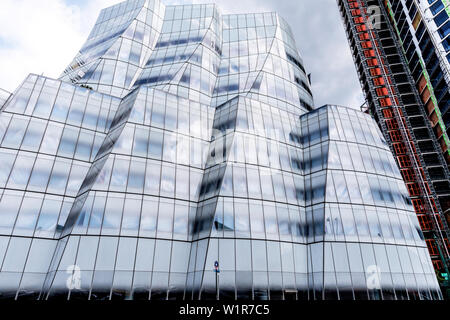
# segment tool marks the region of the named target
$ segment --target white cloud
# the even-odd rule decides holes
[[[71,61],[86,39],[101,9],[122,2],[117,0],[0,0],[0,87],[13,92],[29,73],[44,74],[51,77],[58,77]],[[312,75],[316,104],[333,103],[357,107],[363,102],[359,84],[337,8],[335,0],[165,0],[161,0],[167,4],[206,3],[216,3],[223,13],[240,13],[278,11],[291,26],[298,46],[303,56],[306,68]]]
[[[118,2],[113,0],[90,1],[84,9],[74,5],[69,5],[63,0],[0,0],[0,87],[10,91],[14,91],[24,78],[30,73],[44,74],[53,77],[58,77],[65,68],[71,61],[84,42],[101,8]]]

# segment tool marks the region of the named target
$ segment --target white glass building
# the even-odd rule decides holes
[[[441,299],[441,294],[420,228],[399,171],[375,122],[368,115],[341,106],[325,106],[315,110],[309,81],[288,24],[275,13],[222,15],[215,5],[165,6],[156,0],[130,0],[103,10],[85,45],[58,80],[30,74],[0,112],[0,297],[8,299],[148,299],[156,300],[269,299]]]

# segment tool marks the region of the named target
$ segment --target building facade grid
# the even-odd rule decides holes
[[[158,1],[129,1],[103,10],[84,47],[58,80],[30,74],[8,101],[0,115],[0,297],[12,299],[187,299],[275,299],[442,299],[422,232],[400,173],[386,143],[375,122],[366,114],[341,106],[314,107],[309,80],[287,23],[275,13],[222,16],[215,5],[165,6]],[[217,260],[221,274],[213,269]]]

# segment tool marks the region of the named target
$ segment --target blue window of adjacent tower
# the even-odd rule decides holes
[[[442,39],[446,37],[450,32],[450,20],[448,21],[438,29],[438,32],[441,38]]]
[[[432,10],[433,15],[435,15],[444,8],[444,6],[441,0],[438,1],[430,7],[431,12]]]
[[[443,46],[446,52],[450,51],[450,41],[448,37],[447,39],[445,39],[442,43]]]
[[[416,34],[416,38],[419,40],[420,40],[425,31],[425,27],[423,21],[421,21],[417,30]]]
[[[448,18],[449,17],[446,11],[444,10],[433,19],[438,27],[444,23]]]

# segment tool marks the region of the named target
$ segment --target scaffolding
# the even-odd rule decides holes
[[[449,231],[447,222],[440,204],[438,195],[435,188],[439,179],[448,179],[449,173],[440,146],[435,138],[413,79],[407,68],[400,65],[406,66],[406,62],[399,45],[393,34],[392,28],[389,24],[387,14],[379,1],[347,0],[337,0],[342,15],[348,38],[363,90],[366,96],[369,113],[374,117],[380,127],[400,169],[422,229],[435,269],[440,271],[445,270],[447,274],[450,266]],[[369,14],[371,6],[377,6],[380,10],[380,22],[375,27],[372,23],[373,16]],[[439,177],[430,176],[429,164],[427,160],[431,157],[435,160],[433,166],[438,168],[444,174]],[[426,144],[427,152],[423,152]]]
[[[420,53],[417,56],[418,62],[422,71],[419,79],[415,78],[416,86],[421,97],[423,97],[423,101],[433,128],[436,137],[440,143],[447,165],[450,164],[450,141],[447,134],[445,122],[443,118],[430,76],[429,72],[426,66],[426,61]],[[430,35],[430,41],[426,46],[433,46],[437,53],[436,56],[443,73],[443,78],[448,85],[450,79],[450,75],[447,62],[443,58],[436,40],[431,34],[432,33],[427,22],[431,22],[425,16],[421,6],[417,0],[414,0],[413,5],[418,8],[414,20],[419,25],[420,21],[424,21],[422,24],[426,33]],[[407,56],[407,52],[404,50],[410,50],[405,43],[402,42],[402,33],[400,32],[397,20],[400,19],[394,13],[391,2],[393,0],[384,0],[384,5],[390,18],[391,23],[393,27],[401,45],[401,49],[405,57]],[[421,51],[425,50],[425,46]],[[450,210],[450,207],[445,208]]]

